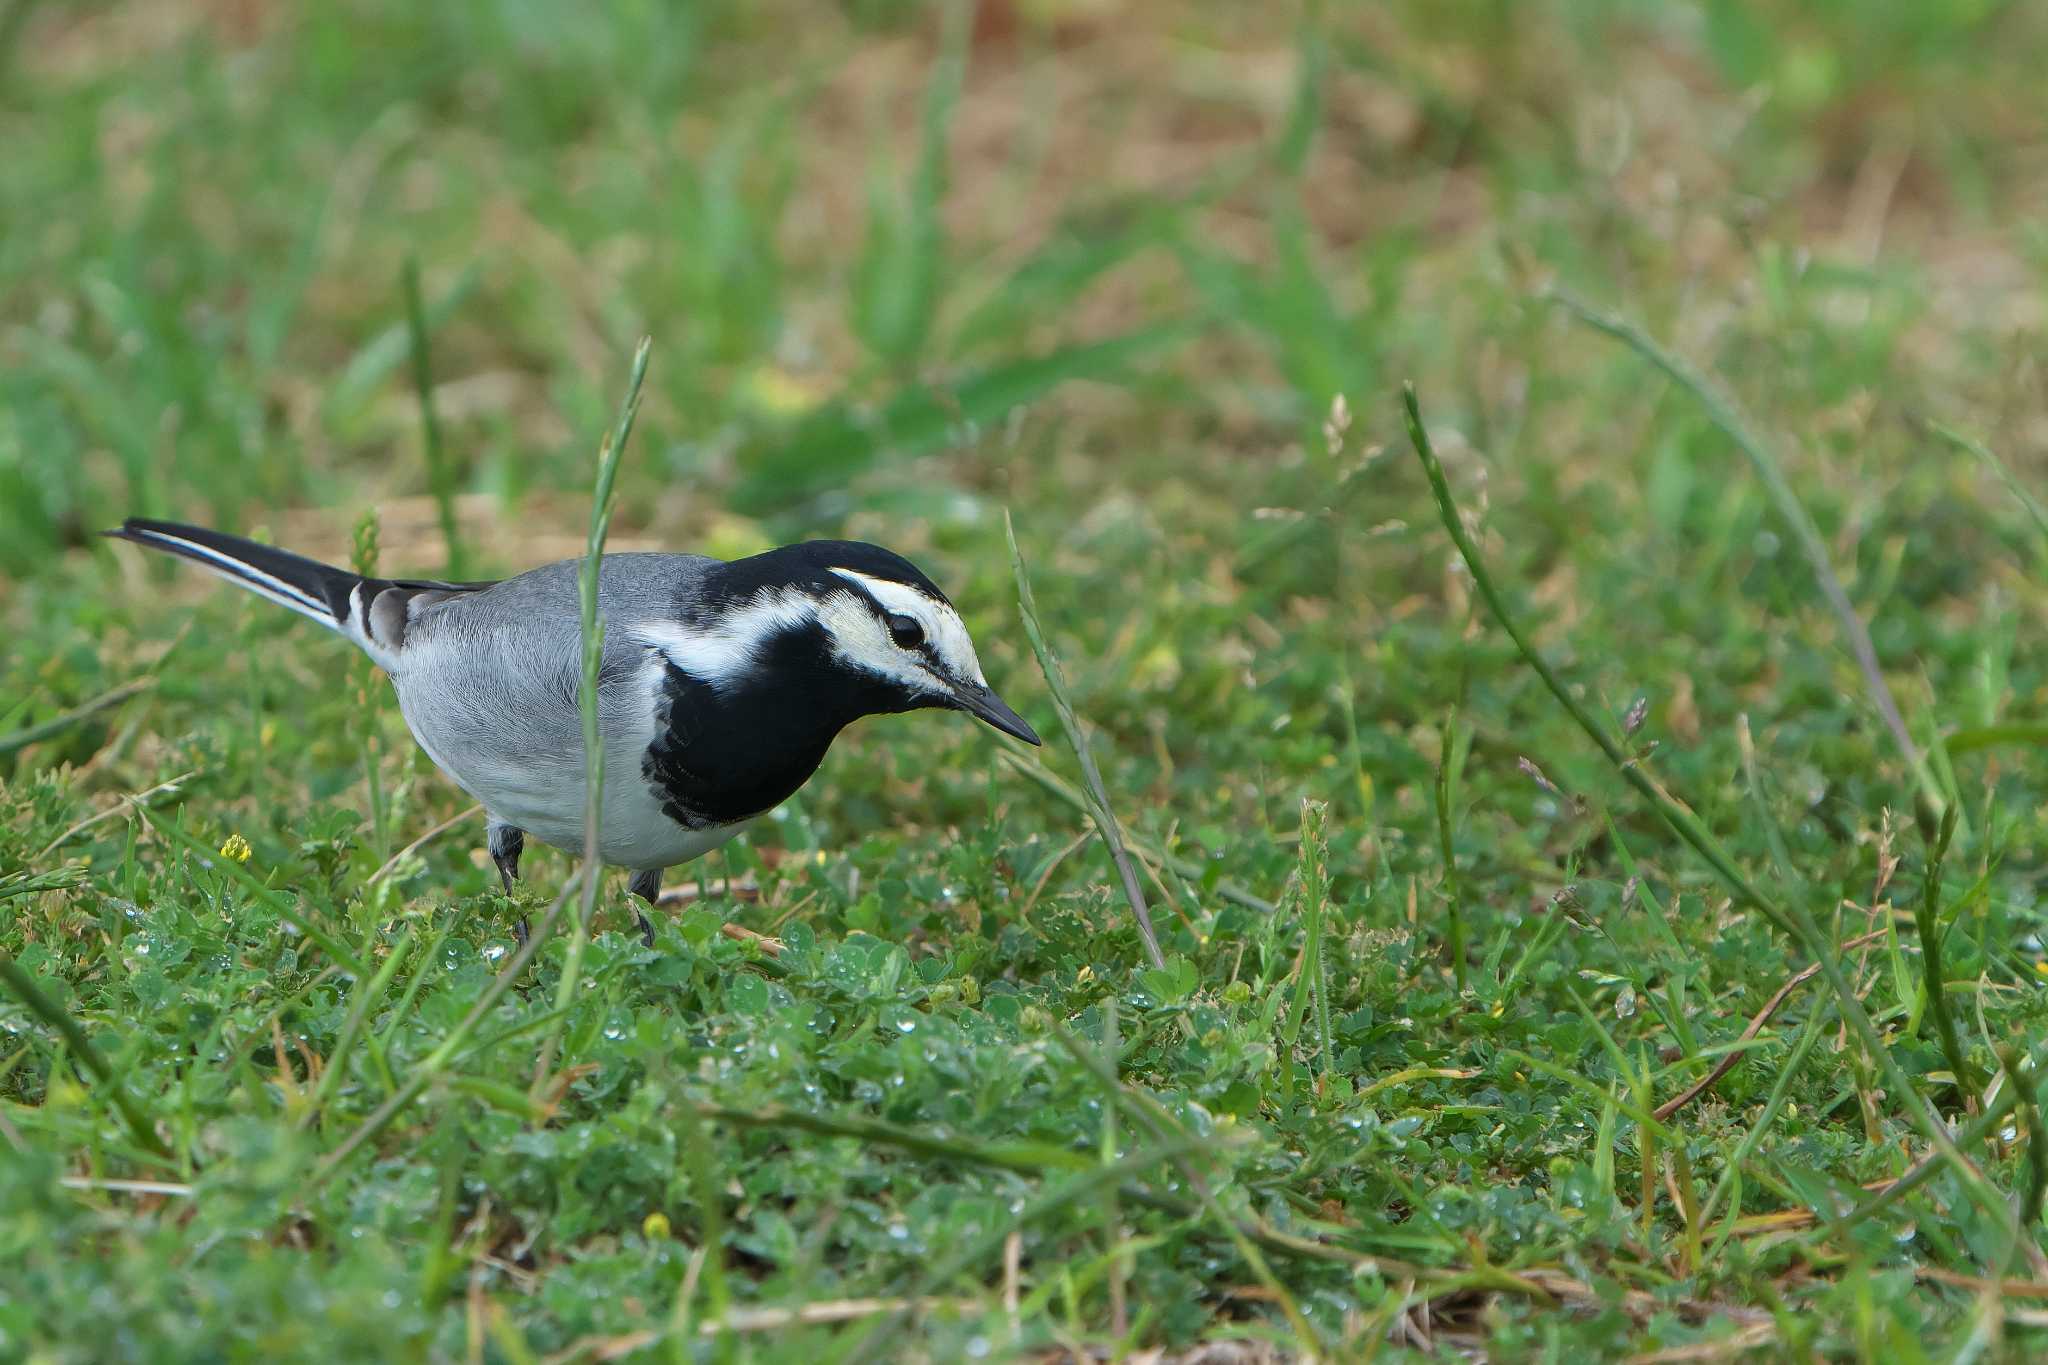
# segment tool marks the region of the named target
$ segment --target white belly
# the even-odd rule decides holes
[[[437,766],[482,805],[491,816],[567,853],[580,854],[584,845],[585,785],[580,733],[510,734],[509,727],[452,723],[447,711],[420,710],[402,682],[399,688],[401,709],[415,738]],[[668,816],[641,771],[641,759],[652,737],[652,719],[640,726],[637,709],[608,717],[599,849],[604,863],[636,870],[660,869],[686,863],[729,841],[752,820],[705,828],[688,828]]]
[[[661,869],[688,862],[728,842],[750,822],[696,829],[686,828],[663,813],[636,772],[619,784],[629,790],[616,793],[608,782],[600,826],[600,856],[606,864],[638,870]],[[504,808],[491,807],[493,814],[552,846],[580,856],[584,844],[583,813],[580,808],[570,815],[536,806],[521,807],[515,800]]]

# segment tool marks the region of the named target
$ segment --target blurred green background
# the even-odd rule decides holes
[[[246,1176],[254,1204],[136,1232],[50,1183],[114,1169],[47,1038],[0,1044],[0,1088],[43,1165],[6,1188],[42,1259],[0,1337],[59,1358],[100,1291],[128,1296],[131,1339],[280,1352],[377,1348],[331,1325],[404,1289],[385,1344],[418,1353],[546,1354],[664,1317],[688,1257],[651,1251],[650,1209],[698,1237],[703,1172],[634,1164],[686,1127],[678,1105],[841,1107],[977,1142],[1097,1143],[1102,1102],[1007,997],[1100,1039],[1110,998],[1127,1014],[1129,1079],[1242,1126],[1215,1179],[1233,1208],[1443,1270],[1502,1261],[1719,1306],[1666,1312],[1596,1295],[1562,1318],[1533,1296],[1461,1284],[1439,1304],[1441,1341],[1558,1358],[1724,1340],[1869,1356],[1979,1324],[1968,1292],[1921,1300],[1917,1266],[1985,1272],[1997,1237],[1938,1201],[1904,1242],[1734,1236],[1702,1260],[1671,1167],[1629,1145],[1638,1061],[1660,1099],[1696,1077],[1799,962],[1628,799],[1472,602],[1400,429],[1398,384],[1415,381],[1455,489],[1547,650],[1605,716],[1648,699],[1641,753],[1759,871],[1858,933],[1915,873],[1914,785],[1789,531],[1727,438],[1683,391],[1543,298],[1560,286],[1633,319],[1733,392],[1812,515],[1939,789],[1969,812],[1954,856],[1950,977],[1974,985],[1972,1047],[2037,1042],[2043,788],[2032,749],[1940,738],[2037,725],[2048,705],[2044,524],[2021,488],[2048,493],[2046,10],[2036,4],[1430,0],[1288,6],[1041,1],[551,5],[0,0],[0,875],[85,859],[87,886],[11,899],[0,942],[117,1046],[140,1092],[183,1086],[188,1164]],[[129,513],[203,521],[342,562],[374,509],[386,572],[446,573],[406,322],[406,264],[418,266],[464,575],[490,576],[581,551],[594,456],[641,335],[654,355],[611,546],[741,553],[808,535],[876,539],[917,559],[963,606],[993,680],[1048,735],[1053,717],[1020,630],[1001,517],[1008,510],[1114,797],[1139,837],[1194,861],[1160,880],[1162,935],[1188,975],[1151,976],[1077,811],[993,758],[985,735],[926,717],[858,727],[814,786],[713,876],[751,876],[818,955],[883,942],[910,953],[851,998],[804,945],[772,990],[709,930],[665,945],[689,992],[616,949],[563,1118],[581,1156],[474,1097],[436,1111],[452,1145],[406,1171],[406,1137],[307,1211],[291,1195],[316,1150],[287,1139],[270,1020],[299,1020],[314,1053],[332,1046],[353,988],[246,944],[195,951],[187,905],[240,896],[128,819],[70,828],[169,778],[197,839],[247,834],[259,869],[383,952],[394,924],[439,925],[460,964],[414,1001],[443,1030],[480,987],[509,919],[462,825],[379,891],[368,874],[465,804],[416,757],[379,685],[303,622],[94,538]],[[930,1261],[1016,1201],[997,1177],[718,1131],[739,1300],[908,1295]],[[1201,1217],[1146,1224],[1124,1262],[1081,1215],[1032,1232],[1029,1310],[1018,1334],[917,1320],[928,1358],[1269,1334],[1305,1350],[1298,1325]],[[1799,1122],[1744,1212],[1793,1211],[1900,1170],[1908,1144],[1858,1058],[1830,1042],[1791,1090]],[[1301,800],[1329,803],[1337,1032],[1314,1067],[1268,1036],[1301,955]],[[1281,1266],[1327,1351],[1421,1348],[1400,1276]],[[875,1061],[825,1062],[883,1008],[946,1016],[964,1060],[881,1100]],[[1942,1086],[1908,943],[1856,966],[1912,1074]],[[1777,1078],[1745,1064],[1686,1136],[1686,1180],[1718,1174]],[[219,1253],[204,1313],[167,1289],[213,1218],[289,1258]],[[837,1020],[774,1037],[803,1060],[744,1076],[711,1065],[777,1009]],[[866,1326],[747,1338],[758,1359],[861,1351]],[[1445,974],[1446,906],[1470,918],[1477,996]],[[1450,756],[1461,891],[1445,881],[1434,789]],[[152,692],[31,741],[13,741],[142,675]],[[178,1060],[225,1037],[217,1094]],[[1262,918],[1216,893],[1223,878],[1283,907]],[[499,1216],[448,1267],[486,1189]],[[1982,439],[2004,465],[1959,452],[1931,423]],[[976,1087],[1008,1085],[1000,1107],[953,1112]],[[507,1317],[461,1300],[472,1271]],[[1804,1004],[1762,1042],[1781,1061]],[[318,1284],[334,1318],[292,1316]],[[959,1275],[998,1286],[994,1251]],[[336,1092],[355,1119],[383,1090]]]
[[[13,4],[7,10],[0,304],[6,332],[0,567],[18,580],[122,511],[248,527],[319,509],[331,545],[361,509],[426,491],[405,362],[400,267],[417,256],[425,276],[440,404],[480,537],[574,529],[591,447],[641,333],[657,344],[651,399],[624,506],[629,525],[664,542],[791,532],[852,517],[943,526],[983,502],[1099,508],[1129,489],[1161,515],[1161,469],[1191,498],[1289,505],[1322,479],[1315,430],[1338,391],[1383,435],[1391,380],[1416,375],[1503,466],[1577,469],[1616,443],[1582,344],[1525,294],[1551,274],[1622,300],[1743,382],[1805,384],[1832,410],[1881,373],[1895,409],[1937,394],[1988,419],[2038,287],[2038,13],[2025,5],[1453,4],[1251,8],[1000,1],[947,17],[917,5],[454,5]],[[1863,433],[1813,431],[1829,456],[1868,459]],[[392,531],[393,550],[433,558]]]

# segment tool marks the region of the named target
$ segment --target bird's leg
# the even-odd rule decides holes
[[[517,827],[493,818],[487,822],[487,848],[500,874],[505,894],[509,897],[513,894],[513,882],[518,878],[518,867],[524,844],[524,832]],[[526,917],[522,912],[515,924],[515,938],[522,947],[527,942],[529,931]]]
[[[659,900],[662,869],[656,868],[635,872],[629,882],[630,891],[650,905],[657,905]],[[636,916],[644,944],[650,948],[654,947],[655,941],[653,928],[645,913],[636,909]]]

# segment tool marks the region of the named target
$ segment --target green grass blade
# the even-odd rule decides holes
[[[1200,326],[1183,320],[1143,326],[1113,337],[994,362],[942,385],[916,384],[903,388],[871,412],[842,399],[828,403],[792,426],[773,433],[742,454],[743,478],[730,497],[733,510],[754,515],[776,511],[843,487],[887,458],[908,459],[942,448],[967,429],[991,427],[1070,381],[1122,382],[1134,362],[1192,338]]]
[[[429,482],[443,538],[447,578],[460,581],[465,577],[467,563],[455,510],[454,472],[446,453],[434,398],[428,321],[422,295],[417,257],[409,255],[404,265],[403,280],[412,375],[420,411],[423,444]]]
[[[1301,835],[1298,850],[1298,873],[1306,930],[1300,968],[1283,1035],[1290,1044],[1297,1038],[1304,1017],[1313,1005],[1316,1028],[1316,1057],[1319,1070],[1327,1074],[1331,1059],[1331,1034],[1327,1004],[1326,966],[1324,960],[1324,925],[1328,887],[1327,870],[1327,842],[1324,826],[1327,804],[1304,798],[1301,807]]]
[[[1273,1271],[1256,1244],[1218,1202],[1208,1182],[1194,1166],[1191,1153],[1173,1160],[1205,1211],[1224,1232],[1252,1272],[1280,1306],[1297,1335],[1301,1348],[1321,1352],[1325,1343],[1301,1311],[1294,1295]],[[1161,1147],[1185,1138],[1188,1133],[1156,1102],[1126,1089],[1114,1070],[1113,1062],[1105,1062],[1066,1030],[1053,1026],[1054,1037],[1113,1104],[1124,1109]]]
[[[137,806],[136,813],[157,834],[228,878],[319,947],[340,967],[358,977],[366,975],[366,970],[357,954],[323,924],[313,918],[290,898],[270,888],[234,858],[225,856],[184,829],[173,820],[162,818],[146,808]]]
[[[1155,968],[1164,969],[1165,960],[1149,917],[1146,899],[1123,841],[1121,829],[1108,800],[1106,790],[1071,701],[1060,664],[1041,630],[1028,574],[1007,512],[1005,525],[1021,615],[1029,642],[1050,690],[1064,732],[1080,766],[1085,786],[1088,811],[1110,854],[1126,899],[1132,908],[1148,956]]]
[[[1442,736],[1434,788],[1437,830],[1443,869],[1443,888],[1448,918],[1447,951],[1450,957],[1456,988],[1462,993],[1467,987],[1467,946],[1462,897],[1460,893],[1452,831],[1452,805],[1454,790],[1454,758],[1457,712],[1455,705],[1447,718]]]
[[[896,374],[910,374],[927,348],[938,308],[947,244],[941,210],[946,188],[948,135],[961,93],[968,57],[972,6],[952,3],[942,9],[943,34],[921,116],[921,142],[918,162],[900,204],[883,176],[871,176],[866,234],[854,274],[853,327],[863,343]]]
[[[5,757],[31,745],[60,736],[95,716],[117,706],[155,686],[155,678],[141,678],[122,684],[46,721],[0,736],[0,757]]]
[[[2033,1079],[2023,1063],[2023,1055],[2017,1047],[2005,1046],[1998,1049],[1999,1060],[2026,1132],[2026,1181],[2018,1206],[2018,1229],[2024,1241],[2016,1240],[2008,1265],[2015,1259],[2022,1246],[2039,1238],[2044,1196],[2048,1194],[2048,1135],[2043,1132],[2042,1116]]]
[[[567,878],[553,903],[525,942],[511,956],[461,1020],[416,1068],[393,1094],[323,1158],[310,1179],[317,1185],[333,1177],[356,1151],[380,1133],[443,1073],[450,1061],[458,1055],[473,1032],[515,982],[555,928],[583,873],[580,867]]]
[[[1084,813],[1090,812],[1089,799],[1077,788],[1049,770],[1031,754],[1012,748],[998,750],[998,757],[1014,770],[1069,806]],[[1154,844],[1124,831],[1127,847],[1145,861],[1167,869],[1179,878],[1198,883],[1206,882],[1205,869],[1194,861],[1168,852]],[[1276,903],[1259,896],[1228,880],[1218,880],[1211,889],[1218,898],[1268,916],[1278,913]]]
[[[1933,433],[1956,448],[1972,455],[1990,469],[2029,515],[2039,536],[2038,557],[2048,559],[2048,510],[2018,479],[2007,465],[1984,443],[1938,422],[1931,422],[1927,425]]]
[[[173,1161],[172,1154],[157,1135],[150,1120],[130,1096],[120,1078],[98,1052],[70,1014],[48,998],[9,953],[0,950],[0,985],[4,985],[33,1013],[58,1032],[79,1064],[94,1077],[140,1146],[162,1160]]]
[[[1820,532],[1783,473],[1775,455],[1738,414],[1733,401],[1698,370],[1664,348],[1633,323],[1601,311],[1565,291],[1552,290],[1547,297],[1585,325],[1623,342],[1691,395],[1711,420],[1748,458],[1782,520],[1791,531],[1848,642],[1873,703],[1927,799],[1939,808],[1949,803],[1909,731],[1884,676],[1868,630],[1835,571]]]
[[[1957,826],[1957,807],[1952,803],[1942,814],[1937,832],[1929,845],[1920,897],[1914,906],[1914,920],[1921,945],[1923,984],[1927,1005],[1927,1019],[1954,1077],[1958,1094],[1978,1094],[1984,1083],[1984,1075],[1968,1061],[1947,997],[1942,958],[1945,935],[1940,925],[1941,872]]]
[[[582,672],[579,698],[586,772],[586,794],[581,903],[572,928],[566,959],[557,992],[556,1010],[566,1011],[580,984],[582,962],[603,878],[600,845],[604,764],[599,719],[599,676],[603,652],[604,624],[598,612],[599,583],[605,542],[609,532],[616,475],[637,415],[652,342],[643,338],[634,355],[624,401],[599,453],[586,550],[578,578],[582,651]],[[551,1072],[563,1024],[555,1027],[543,1045],[534,1071],[533,1088],[537,1095]]]
[[[412,342],[413,326],[409,318],[392,323],[352,355],[322,401],[322,418],[330,424],[344,424],[352,420],[398,367],[407,362]],[[440,297],[424,304],[422,323],[427,332],[437,327],[467,300],[482,278],[481,266],[472,262]]]
[[[1951,755],[2010,745],[2048,746],[2048,723],[2015,722],[1961,729],[1945,737],[1944,746]]]
[[[772,1131],[790,1129],[827,1137],[851,1138],[872,1145],[889,1147],[923,1157],[1032,1174],[1042,1174],[1048,1171],[1089,1169],[1094,1164],[1082,1153],[1043,1143],[977,1143],[910,1129],[881,1121],[849,1116],[805,1112],[772,1105],[747,1111],[707,1104],[698,1108],[699,1115],[706,1120]]]
[[[1820,967],[1844,1017],[1866,1053],[1884,1073],[1890,1093],[1987,1215],[2009,1225],[2012,1214],[2002,1195],[1963,1153],[1878,1033],[1832,947],[1803,905],[1782,908],[1753,887],[1694,814],[1651,781],[1533,648],[1501,596],[1460,515],[1424,427],[1412,384],[1403,390],[1408,434],[1436,500],[1440,517],[1490,611],[1552,695],[1672,831],[1704,858],[1737,898],[1797,942]]]
[[[387,991],[405,961],[414,939],[414,931],[409,927],[401,935],[374,976],[360,982],[353,995],[347,1015],[326,1060],[324,1070],[300,1119],[300,1127],[310,1126],[317,1120],[340,1077],[346,1072],[348,1060],[360,1035],[365,1020]]]
[[[1832,1015],[1824,1004],[1810,1014],[1801,1029],[1788,1056],[1781,1066],[1762,1110],[1751,1124],[1702,1208],[1700,1219],[1702,1224],[1711,1222],[1722,1200],[1732,1189],[1739,1192],[1740,1172],[1786,1102],[1793,1082],[1821,1037],[1824,1025]],[[1731,1205],[1728,1219],[1713,1244],[1705,1249],[1704,1259],[1711,1261],[1729,1237],[1733,1236],[1739,1208]]]

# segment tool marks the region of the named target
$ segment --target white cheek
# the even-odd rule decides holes
[[[970,637],[957,613],[907,585],[843,569],[833,569],[834,573],[861,584],[886,610],[908,616],[921,626],[943,671],[955,678],[984,685],[985,681]]]
[[[915,657],[895,645],[868,606],[848,594],[834,594],[819,611],[819,619],[828,632],[839,655],[858,669],[894,680],[917,691],[938,692],[943,689]]]

